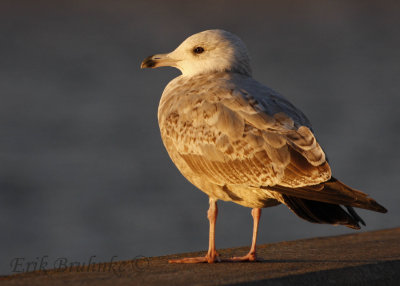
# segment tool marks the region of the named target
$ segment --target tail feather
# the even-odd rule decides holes
[[[363,225],[366,226],[366,223],[364,221],[356,212],[352,207],[346,206],[346,207],[348,211],[352,216],[354,218]]]
[[[341,206],[333,204],[328,203],[309,200],[290,196],[286,195],[282,195],[283,200],[285,205],[297,215],[302,218],[308,221],[315,223],[334,224],[338,224],[346,226],[350,228],[356,229],[360,229],[359,222],[365,225],[365,223],[351,207],[348,207],[349,213],[346,212]]]
[[[366,194],[360,191],[353,189],[333,177],[328,181],[317,185],[307,186],[296,188],[292,188],[276,185],[268,188],[268,190],[272,190],[287,196],[299,198],[313,201],[317,201],[337,205],[343,205],[347,207],[356,207],[379,212],[386,214],[387,210]],[[354,211],[348,210],[352,216]]]

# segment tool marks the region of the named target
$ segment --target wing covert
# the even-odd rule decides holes
[[[173,144],[175,149],[186,164],[194,174],[205,177],[214,183],[222,186],[227,184],[256,186],[266,186],[281,185],[287,187],[298,187],[317,184],[328,180],[331,175],[330,167],[326,161],[325,154],[315,138],[308,120],[304,115],[283,97],[253,80],[251,83],[243,82],[236,82],[234,86],[241,86],[241,89],[232,88],[232,84],[227,83],[215,84],[220,87],[209,92],[200,93],[194,88],[178,98],[171,96],[168,101],[163,102],[163,108],[169,111],[165,117],[159,118],[162,136],[168,138],[169,144]],[[169,90],[170,94],[175,91]],[[180,169],[179,163],[175,162]]]

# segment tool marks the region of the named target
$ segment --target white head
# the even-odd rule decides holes
[[[184,76],[191,76],[201,74],[225,71],[231,72],[235,72],[251,76],[250,61],[246,46],[239,37],[226,31],[217,29],[204,31],[193,35],[189,37],[184,41],[173,51],[167,54],[157,54],[146,58],[142,63],[141,68],[154,68],[162,66],[170,66],[178,68]]]

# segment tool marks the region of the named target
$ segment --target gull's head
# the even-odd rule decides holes
[[[238,36],[223,30],[208,30],[193,35],[189,37],[184,41],[172,52],[165,54],[156,54],[148,57],[141,63],[141,68],[154,68],[164,66],[169,66],[177,68],[181,71],[184,76],[192,76],[194,75],[225,71],[230,72],[235,72],[251,76],[250,61],[246,46]]]

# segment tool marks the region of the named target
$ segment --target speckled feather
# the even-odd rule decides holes
[[[386,209],[362,192],[352,189],[331,176],[331,170],[324,152],[315,137],[309,121],[304,114],[281,95],[253,79],[246,47],[238,37],[228,32],[220,30],[209,30],[194,35],[188,38],[171,53],[150,56],[144,60],[141,67],[173,66],[181,70],[182,75],[171,81],[164,90],[159,106],[158,117],[162,140],[172,160],[183,175],[193,184],[212,198],[234,202],[250,208],[262,208],[282,203],[286,205],[299,216],[312,222],[340,224],[359,229],[358,222],[364,223],[351,207],[358,207],[386,213]],[[348,214],[339,205],[347,206]],[[201,55],[197,54],[199,44]]]
[[[249,77],[235,73],[220,72],[214,74],[198,75],[190,78],[179,77],[170,82],[163,93],[160,103],[158,115],[161,133],[165,146],[174,162],[185,177],[199,188],[215,198],[226,200],[227,195],[221,195],[220,189],[227,188],[234,194],[235,200],[228,196],[229,200],[251,207],[263,205],[268,197],[279,199],[279,194],[259,188],[278,185],[292,188],[318,184],[328,180],[332,175],[324,153],[312,133],[310,123],[304,115],[282,96]],[[259,192],[256,197],[246,195],[247,192]],[[211,183],[213,188],[208,189]]]

